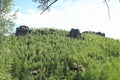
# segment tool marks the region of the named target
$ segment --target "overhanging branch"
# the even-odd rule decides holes
[[[55,0],[47,6],[41,13],[42,14],[43,13],[51,6],[56,2],[59,0]]]
[[[110,21],[110,10],[107,0],[104,0],[104,2],[105,2],[108,9],[108,15]],[[120,0],[119,0],[119,1],[120,1]]]

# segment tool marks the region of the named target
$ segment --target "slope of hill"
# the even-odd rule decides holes
[[[119,70],[120,64],[120,41],[104,37],[94,34],[81,34],[84,36],[84,40],[71,38],[67,36],[69,32],[61,30],[56,30],[54,33],[50,34],[43,34],[35,33],[35,32],[28,35],[16,37],[14,36],[4,37],[0,37],[0,80],[120,80],[120,68]]]

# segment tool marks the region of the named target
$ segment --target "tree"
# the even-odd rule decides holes
[[[13,13],[12,12],[13,5],[12,0],[0,0],[0,35],[2,35],[6,33],[7,32],[11,31],[13,26],[14,26],[15,22],[14,24],[14,21],[16,17],[16,13],[17,11]]]

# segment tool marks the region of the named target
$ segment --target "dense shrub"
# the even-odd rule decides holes
[[[120,64],[120,42],[116,40],[108,38],[107,38],[93,34],[84,34],[82,35],[86,38],[83,40],[71,38],[67,36],[69,32],[61,30],[55,30],[55,32],[51,34],[43,35],[45,34],[37,34],[33,32],[28,35],[16,37],[15,36],[1,37],[0,38],[0,80],[120,80],[120,74],[119,76],[120,68],[119,70]]]

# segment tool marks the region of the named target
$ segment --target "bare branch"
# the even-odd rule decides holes
[[[55,0],[45,8],[41,13],[42,14],[43,13],[51,6],[56,2],[59,0]]]
[[[108,9],[108,15],[110,21],[110,11],[109,6],[107,0],[104,0],[104,2],[105,2]],[[119,1],[120,1],[120,0],[119,0]]]

